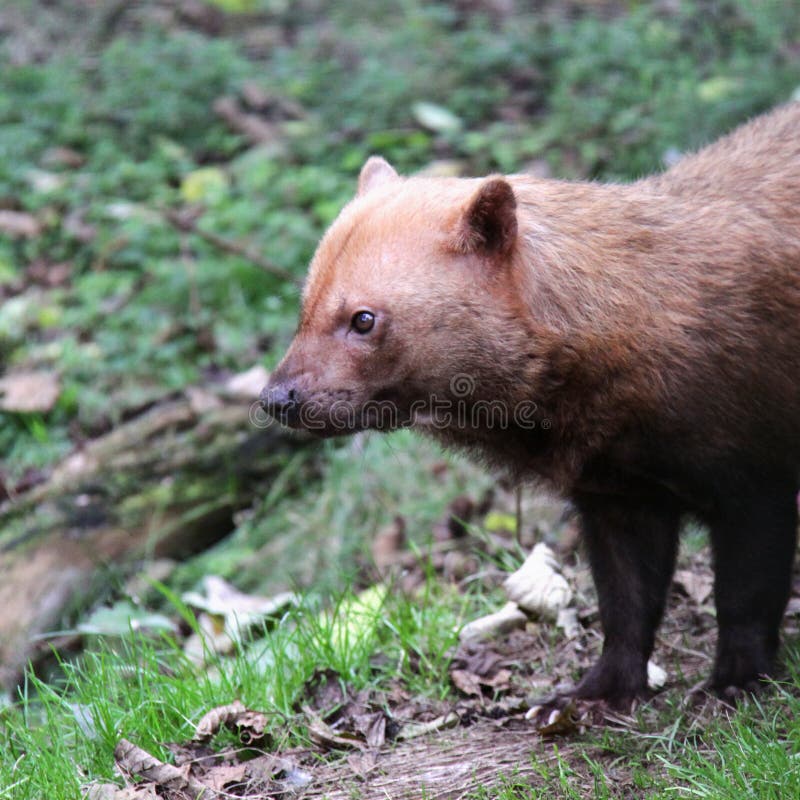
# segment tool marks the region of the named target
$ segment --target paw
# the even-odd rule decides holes
[[[756,694],[764,689],[765,684],[763,680],[757,680],[748,681],[743,685],[726,684],[720,685],[711,680],[700,682],[689,689],[684,698],[684,703],[693,708],[701,708],[709,704],[715,704],[720,702],[732,708]]]
[[[733,683],[720,683],[713,681],[709,683],[709,688],[717,698],[730,705],[734,706],[740,702],[749,698],[763,690],[767,684],[767,676],[759,676],[755,678],[741,682]]]
[[[647,683],[646,671],[640,668],[632,669],[612,659],[602,657],[583,678],[574,690],[573,695],[578,699],[592,701],[602,701],[615,711],[628,712],[640,700],[648,699],[651,695]]]

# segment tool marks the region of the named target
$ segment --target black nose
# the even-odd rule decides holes
[[[298,392],[295,388],[286,384],[280,383],[276,385],[268,384],[262,391],[259,399],[262,407],[265,411],[283,425],[295,427],[299,424],[299,417],[300,405]]]

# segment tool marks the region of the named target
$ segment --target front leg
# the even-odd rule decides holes
[[[590,496],[578,498],[577,503],[582,519],[582,531],[598,596],[600,617],[605,639],[601,657],[581,680],[574,692],[577,698],[605,700],[617,707],[624,707],[647,693],[647,664],[653,649],[656,630],[660,622],[675,564],[681,513],[669,500]]]

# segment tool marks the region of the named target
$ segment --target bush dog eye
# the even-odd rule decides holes
[[[351,321],[351,328],[360,334],[365,334],[369,332],[373,329],[375,320],[374,314],[368,311],[359,311],[354,314]]]

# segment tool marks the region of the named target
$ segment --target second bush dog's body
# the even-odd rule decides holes
[[[720,690],[747,688],[772,669],[782,614],[788,597],[797,523],[796,493],[800,474],[800,102],[754,121],[661,175],[626,186],[557,182],[518,176],[477,179],[400,178],[382,159],[371,159],[362,170],[358,194],[327,232],[311,265],[297,337],[263,395],[264,406],[290,423],[332,433],[413,422],[448,443],[466,446],[521,476],[544,479],[572,500],[579,512],[599,599],[605,642],[602,657],[576,688],[576,695],[624,702],[646,691],[646,668],[674,566],[680,521],[689,513],[709,524],[715,563],[719,644],[711,685]],[[505,417],[468,413],[480,405],[509,410]],[[376,401],[396,409],[390,423],[374,409]],[[458,412],[443,417],[436,409],[443,400]]]

